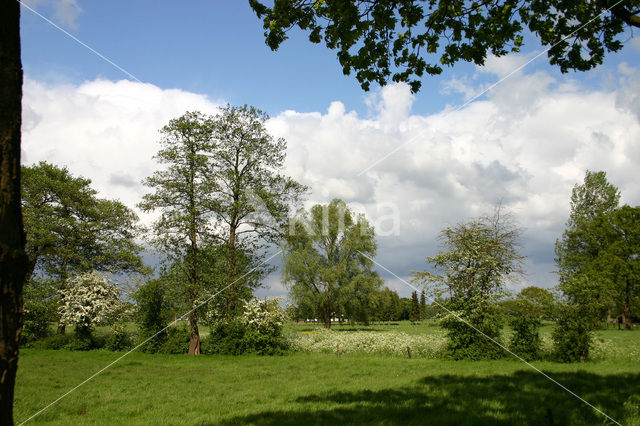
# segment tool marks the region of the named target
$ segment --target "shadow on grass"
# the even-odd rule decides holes
[[[559,425],[570,424],[614,424],[575,397],[535,372],[520,371],[511,375],[477,376],[465,376],[447,375],[423,377],[413,386],[372,391],[341,392],[333,391],[303,396],[292,400],[289,410],[263,412],[226,419],[223,424],[290,425],[297,424],[382,424],[390,425],[427,424],[477,425],[482,424],[506,425],[517,424]],[[640,374],[600,375],[578,372],[549,374],[555,379],[616,420],[624,424],[640,424]]]

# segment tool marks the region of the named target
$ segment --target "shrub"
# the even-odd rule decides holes
[[[166,297],[165,289],[160,280],[152,280],[143,285],[135,292],[133,296],[137,303],[137,310],[135,316],[136,321],[140,329],[140,334],[141,342],[155,335],[151,340],[141,347],[141,351],[153,353],[158,352],[162,346],[166,343],[168,336],[167,331],[162,331],[169,322],[168,309],[168,304]]]
[[[92,327],[84,327],[76,326],[73,334],[66,346],[68,350],[84,351],[104,348],[106,344],[106,338],[101,335],[94,335]]]
[[[63,334],[56,334],[31,343],[30,347],[37,349],[53,349],[57,350],[65,348],[70,343],[71,337]]]
[[[256,353],[262,355],[271,355],[280,354],[286,349],[286,343],[282,331],[285,315],[284,310],[280,307],[278,298],[269,300],[263,301],[257,299],[244,303],[244,313],[239,317],[231,321],[219,321],[212,329],[211,336],[205,339],[203,353],[217,353],[238,355],[244,353]]]
[[[157,353],[172,354],[184,354],[188,352],[191,334],[189,330],[185,327],[171,327],[166,330],[167,336],[163,344],[157,349]]]
[[[201,347],[202,353],[217,354],[223,354],[238,355],[249,351],[249,346],[245,340],[245,326],[238,320],[220,321],[211,329],[211,334],[203,340]]]
[[[113,333],[108,336],[105,343],[105,348],[114,351],[121,351],[131,349],[133,346],[133,340],[131,335],[127,332],[123,326],[114,326]]]
[[[496,359],[504,356],[504,351],[493,341],[488,337],[500,343],[501,323],[496,306],[489,301],[478,298],[472,298],[465,301],[455,301],[459,305],[464,304],[460,310],[454,310],[441,321],[441,325],[447,332],[448,339],[447,350],[448,355],[454,359],[469,359],[473,360],[484,359]]]
[[[558,314],[558,321],[552,335],[555,346],[555,355],[558,360],[562,362],[574,362],[579,361],[583,362],[587,360],[593,341],[592,331],[593,327],[593,321],[591,317],[585,314],[583,305],[565,304],[560,307]]]
[[[23,328],[20,337],[20,343],[23,344],[42,339],[50,335],[49,324],[47,316],[44,311],[35,307],[28,307],[30,308],[25,308]]]
[[[20,337],[20,344],[23,345],[47,337],[51,334],[49,328],[49,323],[57,320],[57,293],[51,280],[31,279],[24,286],[24,304],[23,327]]]
[[[74,335],[70,340],[66,347],[67,349],[75,351],[85,351],[93,349],[96,349],[93,338],[84,338]]]
[[[521,313],[518,315],[514,315],[510,321],[510,325],[514,333],[511,338],[509,345],[509,349],[517,355],[528,361],[539,358],[541,349],[541,341],[538,330],[541,325],[540,313],[533,309],[527,309],[527,306],[519,306],[516,311]],[[525,300],[518,300],[517,305],[527,305],[532,303]]]
[[[63,291],[63,301],[60,311],[63,321],[76,325],[76,329],[89,330],[96,324],[103,322],[109,322],[113,317],[121,312],[122,306],[118,287],[100,273],[95,271],[75,276]]]

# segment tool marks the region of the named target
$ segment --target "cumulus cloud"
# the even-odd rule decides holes
[[[27,77],[24,82],[23,135],[22,153],[23,163],[28,164],[44,161],[67,166],[73,174],[90,178],[103,197],[117,198],[133,208],[145,191],[139,182],[155,170],[155,164],[151,157],[158,151],[158,130],[171,119],[179,116],[189,109],[213,114],[219,104],[204,96],[175,89],[161,89],[150,84],[141,84],[125,80],[117,81],[97,80],[76,86],[70,85],[52,86],[35,81]]]
[[[499,203],[513,214],[524,230],[523,251],[529,258],[527,283],[546,286],[553,285],[553,247],[567,220],[571,188],[583,179],[585,170],[606,170],[610,181],[621,189],[625,203],[640,204],[640,189],[637,184],[637,165],[640,158],[640,108],[636,98],[629,97],[640,87],[635,73],[624,72],[617,91],[601,91],[557,81],[544,71],[508,78],[482,100],[476,100],[458,111],[449,107],[434,115],[411,115],[413,96],[405,85],[389,85],[365,100],[371,113],[363,118],[336,100],[324,112],[302,113],[288,110],[275,115],[267,124],[272,135],[288,140],[286,167],[290,175],[312,188],[308,205],[341,197],[367,216],[380,232],[378,261],[401,276],[408,277],[410,270],[425,269],[424,259],[438,250],[437,234],[443,227],[489,212]],[[213,113],[219,104],[201,95],[125,81],[114,82],[98,80],[77,86],[48,86],[26,78],[24,118],[24,154],[26,164],[44,160],[68,166],[73,173],[90,177],[103,196],[118,198],[133,207],[144,192],[139,180],[152,173],[156,166],[151,158],[157,150],[158,128],[190,109]],[[503,75],[510,64],[491,63],[494,75]],[[399,146],[404,147],[364,173],[360,172]],[[284,291],[277,277],[269,279],[274,292],[280,294]],[[401,289],[399,281],[388,277],[395,288]]]

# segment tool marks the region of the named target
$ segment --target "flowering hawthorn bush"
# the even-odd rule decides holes
[[[286,317],[285,312],[279,304],[281,297],[264,300],[256,299],[244,303],[244,312],[242,316],[242,321],[247,328],[263,334],[281,334]]]
[[[62,305],[59,310],[64,322],[74,324],[76,328],[88,334],[95,324],[113,322],[119,314],[122,314],[122,304],[118,287],[107,278],[98,272],[94,271],[80,274],[71,279],[62,291]]]
[[[280,297],[264,301],[257,299],[248,302],[244,302],[242,315],[231,321],[218,321],[212,329],[211,336],[205,344],[204,352],[234,354],[240,354],[248,352],[269,355],[281,353],[285,347],[285,342],[282,331],[286,315],[279,303]]]

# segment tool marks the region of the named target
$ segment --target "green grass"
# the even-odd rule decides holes
[[[389,424],[548,424],[549,412],[556,424],[607,424],[593,410],[539,374],[517,361],[483,361],[477,362],[390,358],[358,355],[294,354],[279,357],[158,355],[133,353],[34,419],[34,424],[113,424],[119,422],[130,424],[327,424],[350,423]],[[15,402],[15,419],[19,423],[120,355],[104,351],[79,352],[23,350],[21,354]],[[601,362],[567,365],[539,362],[537,366],[615,419],[626,424],[640,424],[640,362]]]
[[[178,424],[195,425],[218,424],[381,424],[549,424],[549,415],[556,424],[609,424],[604,417],[535,371],[516,360],[480,361],[450,361],[435,359],[410,359],[380,355],[344,354],[338,359],[334,354],[294,353],[279,357],[158,355],[133,353],[34,419],[33,424]],[[623,424],[640,425],[640,331],[597,330],[596,360],[583,364],[562,364],[540,361],[533,364]],[[15,420],[19,423],[123,354],[104,351],[76,352],[22,349],[15,398]],[[429,335],[441,331],[434,322],[425,322],[418,325],[402,322],[390,325],[385,323],[364,326],[336,325],[333,330],[350,334],[359,330]],[[290,323],[286,327],[286,333],[309,333],[323,326]],[[547,325],[540,330],[543,336],[549,336],[552,328]]]

